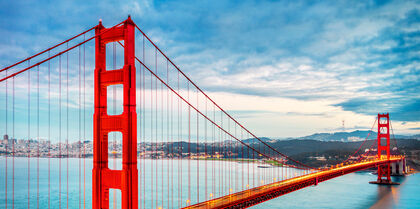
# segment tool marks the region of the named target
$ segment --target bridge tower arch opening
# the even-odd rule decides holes
[[[121,205],[123,209],[138,209],[138,181],[137,158],[137,115],[136,111],[135,50],[135,25],[129,16],[128,19],[121,24],[110,28],[105,28],[101,22],[96,26],[95,33],[95,60],[94,83],[94,119],[93,144],[94,148],[93,159],[92,182],[92,209],[109,209],[109,189],[116,189],[121,190]],[[122,170],[113,170],[108,167],[108,132],[122,132]],[[124,44],[124,65],[122,69],[118,69],[106,70],[106,44],[123,40]],[[107,87],[112,85],[123,85],[123,112],[119,115],[107,115]]]

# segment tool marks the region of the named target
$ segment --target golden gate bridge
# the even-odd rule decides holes
[[[0,202],[6,208],[15,208],[16,201],[27,202],[27,208],[41,208],[46,205],[50,208],[69,208],[69,201],[77,201],[78,208],[116,208],[116,201],[120,201],[121,208],[246,208],[297,190],[354,172],[377,167],[378,174],[377,184],[393,184],[390,177],[392,173],[405,171],[405,159],[403,155],[391,153],[390,140],[391,131],[389,114],[379,114],[374,123],[377,127],[377,143],[373,143],[367,152],[360,151],[369,137],[368,135],[358,149],[343,162],[333,166],[318,168],[307,165],[280,152],[254,134],[214,101],[158,48],[156,44],[129,18],[113,27],[105,28],[101,23],[56,45],[0,70],[4,113],[3,121],[5,134],[12,138],[5,143],[5,163],[3,195]],[[17,137],[28,138],[24,154],[27,159],[27,177],[26,198],[15,196],[15,177],[19,171],[15,162]],[[86,143],[90,132],[93,136],[93,161],[92,176],[86,176],[86,161],[90,161]],[[78,164],[69,166],[70,148],[75,145]],[[40,158],[48,158],[47,173],[40,172]],[[69,188],[72,183],[78,184],[77,197],[70,197]],[[69,170],[78,170],[77,182],[69,182]],[[50,197],[58,186],[58,203]],[[270,167],[258,173],[255,165]],[[58,167],[58,181],[50,172]],[[40,182],[40,177],[48,180],[44,186]],[[51,158],[58,159],[58,165],[51,163]],[[86,178],[91,178],[91,186],[87,187]],[[91,198],[92,205],[86,204],[86,198]],[[86,59],[94,60],[95,66],[91,65]],[[40,188],[49,188],[45,193],[40,192]],[[29,142],[35,138],[35,145]],[[40,142],[44,136],[46,143]],[[116,191],[122,195],[117,198]],[[54,147],[52,140],[58,143]],[[121,161],[117,169],[117,160]],[[46,157],[40,154],[45,151]]]

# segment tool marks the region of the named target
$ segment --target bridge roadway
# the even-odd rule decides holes
[[[316,185],[321,182],[329,180],[333,178],[341,176],[358,171],[363,170],[385,164],[399,161],[404,158],[401,156],[392,156],[389,161],[386,159],[374,159],[363,161],[358,163],[340,166],[333,168],[285,180],[250,189],[239,192],[210,200],[186,207],[185,209],[221,208],[246,208],[280,196],[292,192],[312,185]]]

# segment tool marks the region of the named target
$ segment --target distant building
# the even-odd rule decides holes
[[[326,161],[326,160],[325,156],[311,156],[308,158],[313,159],[315,159],[319,161]]]

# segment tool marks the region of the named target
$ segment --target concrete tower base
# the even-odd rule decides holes
[[[389,181],[385,179],[382,179],[384,180],[374,181],[369,182],[369,184],[373,184],[384,185],[400,185],[400,183]]]

